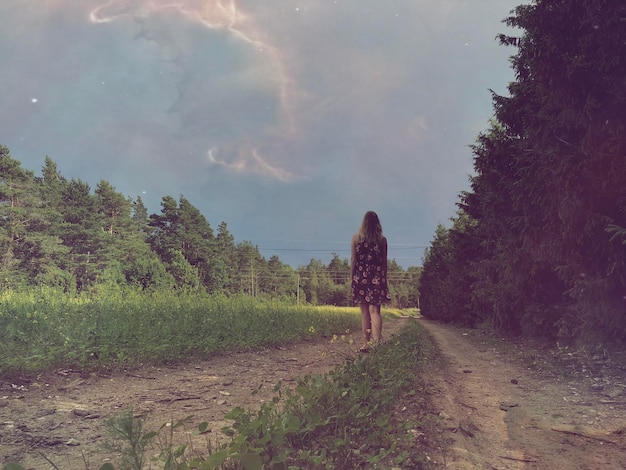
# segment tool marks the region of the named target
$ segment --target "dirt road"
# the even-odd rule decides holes
[[[622,370],[616,374],[582,369],[579,377],[567,379],[558,369],[542,361],[553,362],[553,357],[542,358],[540,351],[533,352],[475,330],[464,330],[423,320],[419,320],[430,335],[443,359],[442,366],[431,371],[433,403],[440,411],[444,436],[451,444],[441,457],[445,467],[455,469],[532,469],[553,470],[626,469],[626,379]]]
[[[231,423],[224,419],[224,414],[238,406],[249,409],[258,409],[262,403],[276,396],[274,386],[281,381],[287,387],[295,385],[295,379],[310,374],[327,372],[356,354],[361,341],[360,333],[337,332],[337,337],[305,341],[285,346],[231,354],[177,365],[155,367],[151,366],[108,374],[83,373],[75,370],[58,370],[39,377],[0,382],[0,467],[9,462],[18,462],[29,470],[53,470],[52,461],[60,470],[96,470],[104,463],[111,462],[119,469],[119,453],[102,449],[102,444],[109,439],[106,420],[130,408],[134,414],[147,417],[146,431],[157,430],[165,423],[177,422],[189,416],[194,416],[185,427],[174,431],[178,444],[192,438],[194,448],[206,456],[207,441],[226,440],[220,429]],[[406,319],[386,322],[384,336],[388,338],[404,326]],[[202,436],[191,436],[197,424],[205,421],[209,423],[210,432]],[[148,457],[159,453],[156,447]]]
[[[358,334],[348,335],[343,340],[339,331],[337,340],[329,338],[175,365],[158,367],[149,366],[110,374],[92,374],[69,370],[52,371],[44,376],[0,382],[0,465],[19,460],[25,468],[36,470],[60,469],[93,470],[108,461],[118,464],[119,457],[115,452],[102,450],[101,445],[108,438],[105,424],[108,418],[130,408],[138,415],[148,416],[147,430],[158,429],[162,424],[194,415],[188,427],[175,430],[178,440],[187,441],[198,422],[208,421],[211,433],[192,438],[194,447],[199,450],[210,440],[220,439],[225,413],[237,406],[253,409],[275,396],[274,385],[280,381],[290,387],[296,379],[310,373],[323,373],[357,353]],[[428,449],[434,468],[473,469],[626,469],[626,378],[610,375],[582,377],[578,380],[564,380],[550,370],[529,371],[527,367],[528,351],[477,331],[467,331],[420,320],[432,337],[437,350],[431,352],[425,380],[442,441],[450,443],[447,449],[431,441]],[[409,319],[386,321],[384,334],[388,339]]]

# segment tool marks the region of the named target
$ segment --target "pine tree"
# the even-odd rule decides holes
[[[479,312],[500,329],[511,332],[524,332],[568,339],[596,334],[626,339],[626,251],[619,235],[626,224],[626,127],[626,45],[623,32],[626,4],[609,0],[536,0],[530,4],[517,7],[505,23],[523,30],[521,37],[500,36],[501,43],[518,48],[511,61],[516,80],[509,85],[509,96],[493,95],[495,116],[490,129],[479,137],[474,149],[476,174],[471,181],[472,191],[462,196],[461,207],[477,223],[464,250],[480,254],[466,266],[478,276],[472,287],[471,312]],[[425,263],[422,288],[428,290],[435,281]],[[453,253],[461,241],[450,239]],[[456,272],[452,272],[457,282],[464,278]]]

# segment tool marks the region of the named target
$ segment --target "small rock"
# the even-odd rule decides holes
[[[72,438],[66,442],[67,447],[68,446],[80,446],[80,443],[74,439]]]
[[[472,373],[472,370],[466,369],[465,368],[462,372],[467,374]]]
[[[421,438],[425,436],[425,433],[420,431],[416,429],[410,429],[407,431],[410,435],[411,434],[416,438]]]
[[[623,394],[623,390],[619,388],[613,388],[604,392],[603,395],[608,397],[612,399],[614,399],[622,395]]]
[[[217,400],[216,404],[217,403],[219,405],[225,405],[227,403],[226,400]]]
[[[226,391],[219,391],[217,392],[221,395],[227,396],[230,396],[230,393]]]
[[[519,383],[517,379],[512,379],[510,380],[511,384],[513,384],[517,385]]]

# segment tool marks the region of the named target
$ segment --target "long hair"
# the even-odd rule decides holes
[[[363,240],[369,243],[373,243],[382,241],[383,235],[382,226],[376,213],[372,211],[366,212],[364,217],[360,228],[358,232],[360,240]]]

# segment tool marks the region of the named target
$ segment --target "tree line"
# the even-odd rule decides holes
[[[470,178],[471,190],[462,193],[450,229],[440,225],[424,260],[421,282],[422,313],[431,318],[472,324],[486,321],[501,332],[557,339],[561,342],[626,340],[626,40],[626,3],[609,0],[534,0],[531,4],[518,6],[504,23],[522,30],[519,36],[499,35],[500,44],[517,48],[510,60],[516,77],[508,86],[509,96],[493,95],[494,115],[488,129],[479,135],[473,149],[475,175]]]
[[[228,295],[243,293],[313,304],[351,305],[349,294],[349,262],[335,254],[328,265],[313,258],[308,265],[295,268],[285,264],[275,255],[267,259],[261,255],[258,247],[249,241],[237,242],[224,221],[214,231],[206,217],[182,194],[178,200],[170,196],[162,197],[160,213],[149,214],[141,197],[129,198],[120,193],[107,181],[101,180],[93,190],[82,180],[64,178],[52,158],[46,157],[39,177],[21,166],[21,162],[11,156],[8,148],[0,145],[0,289],[26,289],[33,286],[48,286],[72,293],[93,291],[104,285],[130,286],[142,290],[170,289],[176,292],[203,291]],[[405,270],[392,260],[388,266],[395,307],[417,306],[419,268],[415,267]]]

